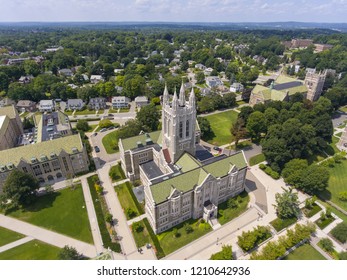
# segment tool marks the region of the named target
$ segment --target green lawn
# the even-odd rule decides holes
[[[163,250],[166,255],[167,255],[173,252],[195,240],[204,235],[212,230],[211,226],[205,222],[202,223],[201,220],[189,220],[185,222],[176,226],[178,231],[178,235],[179,236],[175,237],[173,232],[174,228],[159,234],[158,239]],[[187,233],[185,229],[185,224],[187,223],[193,228],[193,232]]]
[[[122,181],[122,180],[126,179],[126,177],[120,163],[118,163],[118,164],[111,167],[109,174],[112,180],[112,182]]]
[[[334,221],[334,218],[332,217],[327,217],[323,220],[320,219],[320,218],[316,221],[315,222],[320,229],[324,229],[325,228]]]
[[[94,110],[90,110],[86,109],[81,111],[77,110],[76,111],[74,115],[87,115],[96,114],[96,111]]]
[[[97,111],[97,114],[104,114],[104,109],[101,109]]]
[[[220,146],[232,142],[234,138],[233,137],[230,132],[232,125],[236,120],[238,115],[236,112],[231,110],[231,111],[224,112],[207,116],[206,119],[210,122],[211,128],[214,134],[210,139],[205,139],[211,144]]]
[[[120,109],[111,109],[113,108],[109,109],[109,113],[118,113],[118,110]]]
[[[138,247],[142,247],[146,245],[147,243],[151,243],[153,246],[153,244],[152,240],[144,223],[143,220],[139,221],[139,222],[143,228],[144,229],[140,232],[136,232],[135,230],[132,230],[132,232],[135,242],[137,246]]]
[[[226,223],[237,217],[242,213],[247,210],[247,206],[249,201],[249,196],[246,192],[242,192],[240,195],[232,199],[236,202],[238,208],[228,208],[228,201],[226,201],[218,205],[218,220],[221,225],[222,225]]]
[[[86,132],[93,132],[94,130],[98,125],[89,125],[90,129]]]
[[[123,183],[123,184],[115,186],[115,190],[124,212],[128,220],[140,215],[143,214],[143,210],[137,201],[135,201],[136,197],[130,193],[132,192],[130,183],[128,182]],[[133,215],[129,215],[127,209],[131,209],[134,210]]]
[[[110,133],[103,137],[102,142],[106,151],[108,154],[112,154],[117,152],[119,151],[118,146],[118,135],[117,131],[114,131]]]
[[[304,244],[296,249],[284,258],[284,260],[325,260],[324,256],[319,253],[314,247],[309,244]]]
[[[261,153],[262,154],[259,154],[250,158],[249,162],[250,166],[252,166],[260,163],[264,161],[265,161],[265,155]]]
[[[6,251],[0,253],[0,260],[57,260],[60,248],[53,246],[37,240],[33,240],[22,245],[18,246]]]
[[[125,113],[130,111],[130,107],[128,108],[120,108],[119,113]]]
[[[65,114],[69,116],[71,116],[72,115],[74,111],[68,110],[70,111],[64,111],[64,115]]]
[[[340,107],[339,110],[344,112],[347,113],[347,106],[343,107]]]
[[[0,247],[2,246],[10,243],[25,237],[25,236],[21,234],[7,229],[2,227],[0,227]]]
[[[340,132],[334,135],[337,137],[341,137],[342,136],[342,132]]]
[[[290,226],[296,222],[297,220],[297,218],[293,218],[285,219],[276,218],[276,219],[270,222],[270,224],[274,227],[277,232],[279,232],[283,229]]]
[[[42,196],[37,199],[37,201],[27,208],[23,210],[19,210],[9,213],[10,216],[35,225],[46,228],[53,231],[70,236],[76,239],[92,244],[93,242],[90,226],[81,185],[77,185],[74,189],[69,188]]]
[[[330,200],[342,208],[347,211],[347,201],[342,201],[338,199],[338,195],[340,192],[347,191],[347,160],[345,160],[340,163],[335,165],[333,168],[329,168],[330,174],[329,182],[327,190],[326,190],[320,194],[322,195],[320,195],[323,199]]]
[[[302,213],[303,212],[305,216],[309,218],[313,216],[322,210],[321,207],[316,204],[313,204],[313,205],[311,209],[305,208],[302,209]]]

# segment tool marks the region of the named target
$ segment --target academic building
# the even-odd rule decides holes
[[[145,198],[145,209],[151,225],[156,234],[173,227],[189,219],[203,218],[213,226],[216,222],[219,204],[244,191],[247,168],[247,163],[242,151],[230,156],[224,155],[214,156],[199,144],[200,140],[200,133],[196,118],[195,95],[192,89],[188,101],[186,98],[184,85],[182,84],[179,95],[175,92],[171,100],[166,86],[163,95],[162,118],[162,130],[133,137],[119,140],[121,164],[128,178],[132,181],[140,179],[144,186]]]

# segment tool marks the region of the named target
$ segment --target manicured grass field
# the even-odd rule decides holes
[[[208,142],[214,145],[218,145],[218,146],[233,142],[234,139],[230,132],[232,125],[236,120],[238,115],[235,111],[226,111],[228,112],[224,112],[207,116],[208,117],[204,117],[210,122],[211,128],[214,133],[214,137],[210,139],[208,139]]]
[[[327,217],[323,220],[319,219],[316,221],[315,222],[318,226],[320,229],[324,229],[326,227],[334,221],[334,218],[332,217]]]
[[[325,260],[324,256],[319,253],[314,247],[309,244],[305,244],[296,249],[284,258],[284,260]]]
[[[250,166],[252,166],[262,162],[265,161],[265,155],[261,153],[262,154],[259,154],[250,158],[249,162]]]
[[[311,209],[303,208],[302,211],[303,212],[305,216],[309,218],[314,216],[316,214],[322,210],[321,207],[316,204],[313,204],[313,205]]]
[[[134,201],[133,197],[130,192],[131,192],[131,187],[129,182],[127,182],[120,185],[115,186],[115,190],[117,194],[119,200],[126,216],[128,220],[129,220],[144,213],[143,212],[143,211],[139,204]],[[127,212],[127,209],[132,209],[134,212],[134,216],[130,217]]]
[[[228,222],[237,217],[242,213],[246,211],[249,200],[249,196],[246,192],[242,192],[240,195],[233,199],[237,202],[237,207],[235,208],[229,208],[228,205],[228,201],[226,201],[218,205],[218,220],[221,225],[222,225]]]
[[[293,218],[285,219],[276,218],[276,219],[270,222],[270,223],[275,229],[278,232],[287,227],[288,227],[293,224],[297,221],[297,218]]]
[[[10,243],[25,237],[25,236],[21,234],[7,229],[2,227],[0,227],[0,247],[2,246]]]
[[[35,225],[46,228],[59,233],[64,234],[79,240],[92,244],[93,242],[90,226],[81,185],[76,185],[74,189],[69,188],[39,197],[36,202],[29,207],[23,210],[19,210],[9,213],[10,216]]]
[[[87,110],[81,110],[83,111],[76,110],[75,114],[73,115],[89,115],[96,114],[96,111],[95,110],[91,110],[85,109]]]
[[[6,251],[0,253],[0,260],[57,260],[60,248],[47,244],[37,240],[33,240],[22,245],[18,246]]]
[[[330,177],[328,186],[327,190],[321,193],[322,198],[327,199],[325,200],[330,200],[342,208],[347,211],[347,201],[342,201],[338,199],[338,195],[340,192],[347,191],[347,161],[345,160],[340,163],[335,165],[333,168],[329,168],[330,173]]]
[[[106,151],[108,154],[112,154],[117,152],[119,151],[118,146],[118,135],[117,131],[114,131],[110,133],[103,137],[102,142]]]
[[[112,166],[110,170],[109,174],[112,180],[112,182],[115,182],[120,181],[126,179],[123,169],[122,169],[120,164],[119,164]]]
[[[193,241],[204,235],[212,230],[211,226],[207,222],[202,223],[198,220],[189,220],[184,223],[180,224],[175,227],[178,231],[178,235],[179,236],[175,237],[174,232],[174,228],[159,234],[158,239],[163,250],[166,255],[167,255],[175,251]],[[185,224],[187,223],[193,228],[193,232],[187,233],[185,229]]]
[[[139,221],[139,222],[143,228],[143,231],[139,232],[136,232],[136,231],[132,229],[132,233],[137,247],[142,247],[146,245],[147,243],[151,243],[153,246],[153,244],[152,240],[144,223],[143,220]]]

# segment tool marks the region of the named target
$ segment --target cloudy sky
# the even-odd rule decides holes
[[[182,22],[250,22],[285,21],[326,22],[347,22],[347,0],[242,0],[0,0],[0,21],[4,22],[11,21],[130,21],[159,21]]]

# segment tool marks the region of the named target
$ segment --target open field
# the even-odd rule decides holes
[[[7,229],[2,227],[0,227],[0,247],[4,245],[8,244],[25,237],[25,236],[21,234]]]
[[[76,185],[74,189],[70,188],[64,189],[60,191],[47,194],[40,197],[30,206],[22,210],[17,210],[9,213],[10,216],[35,225],[57,232],[88,243],[92,244],[93,242],[90,226],[81,185]]]
[[[325,260],[324,256],[319,253],[314,247],[309,244],[305,244],[296,249],[284,258],[284,260]]]
[[[205,139],[211,144],[219,146],[233,142],[234,139],[230,132],[233,122],[235,122],[238,114],[234,111],[230,111],[224,112],[207,116],[205,118],[210,122],[211,128],[214,134],[209,139]]]

